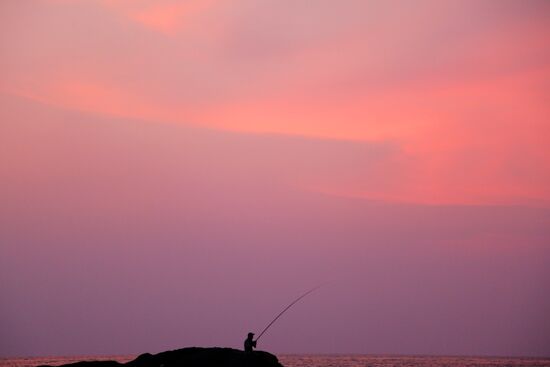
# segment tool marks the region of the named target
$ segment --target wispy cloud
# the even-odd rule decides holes
[[[107,8],[152,30],[167,35],[173,35],[184,28],[195,17],[202,12],[206,11],[212,6],[214,2],[209,0],[199,0],[177,1],[172,0],[152,1],[135,1],[103,0],[98,3]]]
[[[26,11],[18,1],[5,5],[3,33],[13,35],[2,39],[3,58],[0,62],[4,74],[2,90],[64,107],[109,115],[202,126],[239,132],[284,134],[336,140],[392,142],[400,146],[402,184],[372,192],[360,178],[335,186],[320,182],[314,186],[331,191],[378,198],[389,197],[407,201],[472,203],[543,201],[550,199],[549,154],[544,136],[548,136],[550,110],[546,101],[550,75],[550,51],[548,45],[548,5],[543,2],[528,2],[521,6],[514,2],[444,2],[428,1],[396,6],[383,2],[346,1],[335,7],[324,2],[312,9],[296,2],[227,2],[192,1],[188,2],[104,1],[85,3],[58,1],[41,2]],[[358,165],[359,176],[368,178],[371,173]],[[19,14],[17,23],[8,15]]]

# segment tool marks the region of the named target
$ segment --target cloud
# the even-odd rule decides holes
[[[205,11],[211,6],[213,2],[208,0],[175,1],[171,0],[165,1],[118,1],[104,0],[99,2],[103,6],[154,31],[167,35],[173,35],[185,27],[188,22],[193,21],[193,17]]]
[[[310,351],[365,352],[365,342],[375,351],[438,353],[542,355],[548,348],[548,259],[549,209],[517,206],[415,205],[321,195],[306,188],[313,186],[345,187],[355,184],[380,196],[408,187],[406,154],[396,142],[370,142],[226,131],[144,121],[52,107],[23,98],[0,94],[0,186],[2,190],[0,213],[0,262],[2,322],[0,352],[5,355],[96,354],[153,352],[184,345],[222,345],[239,347],[241,334],[262,327],[281,303],[320,281],[331,280],[331,284],[282,320],[263,343],[268,350],[306,353]],[[298,323],[304,329],[304,344],[287,339]],[[449,329],[453,344],[441,339]]]
[[[550,76],[546,3],[530,2],[520,6],[512,2],[424,2],[396,7],[390,3],[343,2],[336,7],[322,1],[314,10],[298,3],[241,1],[228,6],[226,2],[122,2],[74,3],[70,2],[40,3],[31,10],[15,3],[6,8],[19,15],[15,24],[5,12],[4,33],[14,35],[1,41],[5,56],[0,65],[5,74],[2,90],[63,107],[115,116],[208,127],[227,131],[291,135],[327,139],[385,143],[389,141],[399,146],[403,184],[373,192],[365,183],[370,173],[358,166],[357,180],[335,185],[316,183],[317,190],[374,198],[435,203],[508,203],[547,202],[550,196],[547,170],[550,160],[547,147],[549,109],[545,100]],[[150,26],[161,31],[151,33]],[[145,18],[135,20],[136,13]],[[79,19],[69,23],[63,19]]]

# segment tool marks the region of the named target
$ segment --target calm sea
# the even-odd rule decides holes
[[[279,360],[286,367],[303,367],[307,366],[324,367],[434,367],[438,366],[451,367],[472,367],[476,366],[491,367],[507,367],[526,366],[531,367],[550,366],[550,358],[492,357],[453,357],[431,356],[385,356],[363,355],[279,355]],[[132,360],[135,356],[74,356],[70,357],[54,357],[20,358],[0,359],[0,367],[32,367],[40,365],[58,365],[85,360],[116,360],[120,362],[126,362]]]

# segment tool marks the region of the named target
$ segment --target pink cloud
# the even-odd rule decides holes
[[[339,282],[309,307],[295,309],[262,342],[262,348],[275,352],[406,353],[548,355],[549,326],[550,135],[548,94],[550,80],[549,1],[336,1],[246,0],[203,2],[143,1],[37,1],[3,0],[0,13],[0,260],[0,355],[155,352],[185,345],[240,346],[242,334],[264,325],[280,302],[329,277]]]
[[[550,163],[547,147],[549,109],[545,100],[550,77],[547,14],[534,3],[518,8],[512,4],[499,5],[499,13],[494,12],[495,3],[422,3],[408,9],[396,9],[388,5],[347,2],[336,8],[321,6],[313,12],[298,6],[290,14],[287,6],[272,4],[268,11],[245,2],[230,7],[210,2],[106,2],[90,5],[59,3],[54,7],[42,4],[43,10],[23,12],[19,24],[6,23],[13,34],[18,34],[18,45],[6,38],[2,46],[13,49],[2,62],[7,73],[2,90],[60,106],[102,114],[200,126],[246,133],[271,133],[340,140],[390,142],[400,145],[402,156],[397,165],[401,171],[400,184],[388,182],[374,191],[367,183],[371,173],[359,166],[353,179],[338,183],[310,180],[303,185],[324,191],[373,198],[434,203],[488,203],[548,201],[550,183],[546,168]],[[158,30],[152,34],[141,26],[132,28],[119,21],[118,16]],[[59,18],[82,18],[69,33]],[[96,35],[90,36],[90,28],[101,21],[108,24]],[[37,36],[50,47],[28,47]],[[41,27],[49,29],[49,33],[35,33]]]
[[[214,3],[209,0],[193,0],[184,2],[171,0],[155,1],[119,1],[103,0],[99,3],[109,9],[150,29],[166,35],[173,35],[177,32],[182,29],[200,13],[208,10]]]

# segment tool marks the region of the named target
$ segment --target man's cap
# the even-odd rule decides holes
[[[254,333],[250,332],[249,331],[248,336],[251,336],[256,335]]]

